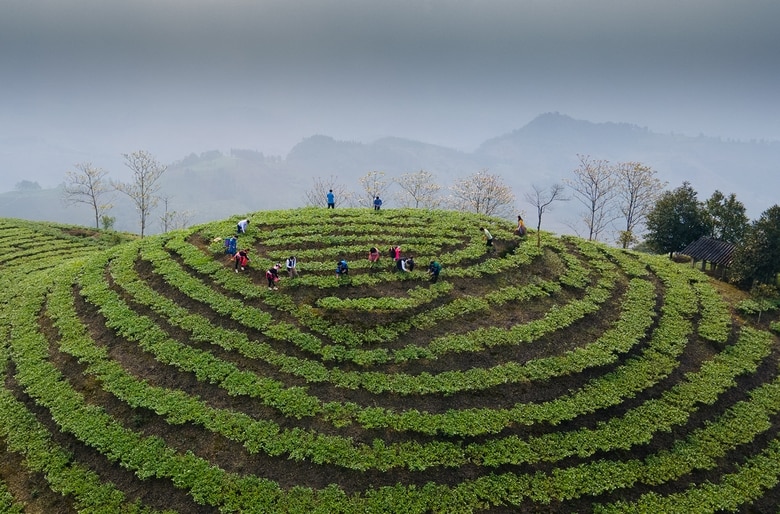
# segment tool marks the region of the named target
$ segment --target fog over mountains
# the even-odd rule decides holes
[[[524,212],[530,224],[535,225],[535,209],[523,198],[533,184],[545,188],[572,176],[572,171],[579,165],[578,154],[613,162],[638,161],[652,167],[671,190],[688,181],[704,200],[717,189],[725,194],[734,193],[745,205],[752,220],[780,199],[780,141],[733,141],[712,137],[654,133],[645,128],[623,123],[594,123],[555,113],[543,114],[517,130],[488,139],[471,153],[400,137],[384,137],[369,143],[338,140],[325,134],[308,137],[293,147],[286,156],[268,156],[259,149],[192,149],[192,153],[170,164],[163,181],[163,194],[169,198],[169,209],[190,212],[193,223],[259,210],[303,207],[306,191],[312,188],[314,179],[334,176],[348,189],[360,192],[359,178],[372,170],[384,171],[388,180],[422,168],[434,174],[442,186],[483,169],[501,176],[516,194],[518,212]],[[56,200],[58,186],[75,163],[88,161],[109,171],[109,175],[116,180],[128,180],[127,170],[107,166],[86,152],[54,146],[41,139],[0,139],[1,188],[12,191],[20,176],[42,185],[42,191],[11,192],[0,195],[0,216],[92,225],[91,212],[84,206],[66,207]],[[576,233],[581,205],[576,200],[555,204],[543,221],[543,228],[560,233]],[[137,217],[126,200],[117,197],[114,212],[119,230],[137,231]],[[393,208],[392,186],[386,195],[386,207]]]

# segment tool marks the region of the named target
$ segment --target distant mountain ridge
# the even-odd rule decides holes
[[[520,129],[486,140],[471,154],[443,147],[399,138],[383,138],[368,144],[338,141],[326,136],[307,138],[293,148],[285,161],[290,168],[323,176],[334,174],[351,181],[373,169],[393,174],[425,169],[442,177],[457,177],[485,169],[503,176],[520,198],[531,182],[544,187],[567,177],[579,165],[578,154],[613,162],[638,161],[651,166],[672,189],[687,180],[705,198],[717,189],[726,194],[734,192],[745,205],[754,205],[753,217],[777,202],[775,193],[780,187],[780,142],[728,141],[713,137],[654,133],[646,128],[624,123],[596,123],[576,119],[557,113],[547,113],[539,116]]]
[[[728,141],[713,137],[661,134],[627,123],[595,123],[556,113],[545,113],[517,130],[486,140],[472,153],[399,137],[385,137],[369,143],[337,140],[327,135],[316,135],[303,139],[284,158],[263,156],[261,152],[238,150],[227,153],[212,150],[190,156],[171,164],[165,176],[164,190],[177,210],[193,209],[195,222],[222,218],[240,212],[298,207],[305,203],[305,193],[312,187],[313,179],[334,176],[349,189],[360,191],[359,179],[371,170],[385,171],[388,181],[408,172],[424,169],[434,174],[444,188],[455,180],[484,169],[500,175],[516,194],[518,208],[529,216],[535,213],[524,197],[532,185],[546,187],[572,177],[580,154],[613,162],[639,161],[653,168],[670,189],[689,181],[703,201],[717,189],[726,194],[734,193],[745,205],[752,220],[778,201],[780,157],[780,142]],[[38,206],[31,195],[25,196],[23,213],[19,214],[21,202],[10,200],[6,192],[7,201],[0,201],[0,216],[59,221],[72,219],[76,210],[87,225],[89,217],[74,207],[52,206],[51,195]],[[556,205],[544,220],[558,232],[571,232],[582,206],[572,201]],[[61,177],[75,163],[63,161]],[[41,150],[41,141],[35,141],[35,149]],[[36,181],[34,172],[26,179]],[[393,207],[392,199],[388,198],[387,207]]]
[[[382,170],[388,173],[396,174],[425,169],[433,171],[439,169],[445,170],[449,173],[465,170],[473,170],[477,163],[469,154],[445,147],[397,137],[386,137],[370,143],[364,143],[337,141],[330,137],[318,135],[303,140],[294,147],[287,156],[286,161],[289,166],[311,172],[316,172],[326,166],[333,170],[335,174],[342,170],[351,176],[356,172],[362,175],[371,170]]]

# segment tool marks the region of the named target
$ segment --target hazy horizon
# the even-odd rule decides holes
[[[658,132],[741,140],[780,140],[780,68],[778,64],[780,3],[765,1],[582,1],[438,0],[417,2],[299,1],[139,1],[120,3],[92,0],[5,1],[0,22],[0,63],[3,73],[0,138],[36,138],[78,152],[98,166],[114,166],[122,154],[144,148],[166,163],[188,154],[212,149],[245,148],[282,156],[303,139],[319,133],[347,141],[369,142],[384,136],[404,137],[469,152],[485,140],[522,127],[543,112],[556,112],[587,121],[631,123]],[[17,166],[18,156],[0,156],[0,166]]]

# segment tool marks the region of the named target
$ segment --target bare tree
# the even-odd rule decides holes
[[[624,249],[632,243],[638,241],[637,234],[637,228],[646,220],[648,213],[652,211],[659,196],[667,184],[656,177],[656,171],[639,162],[625,162],[617,164],[614,170],[617,181],[617,193],[620,211],[625,219],[625,229],[620,231],[618,241]]]
[[[551,210],[551,204],[556,201],[568,201],[569,198],[563,196],[564,190],[564,186],[560,184],[554,184],[547,190],[536,185],[532,185],[533,193],[525,193],[525,199],[535,207],[537,212],[537,224],[536,228],[537,238],[537,246],[541,246],[541,230],[542,216],[547,209]]]
[[[75,165],[75,171],[67,171],[63,196],[65,203],[70,205],[80,203],[88,204],[94,213],[96,229],[100,227],[100,219],[114,206],[108,201],[112,189],[109,182],[105,179],[108,172],[100,168],[93,167],[91,163],[84,162]]]
[[[182,211],[169,210],[170,197],[166,196],[162,198],[164,208],[164,212],[160,219],[164,234],[170,230],[174,230],[186,228],[188,226],[193,215],[191,211],[188,210]]]
[[[580,162],[579,167],[573,171],[575,176],[574,180],[564,179],[565,183],[574,190],[575,197],[586,207],[586,211],[582,214],[582,218],[588,230],[588,240],[597,240],[603,231],[618,217],[615,213],[614,200],[618,193],[616,176],[614,170],[606,160],[593,160],[588,156],[578,155]]]
[[[454,209],[492,216],[499,216],[510,217],[514,211],[515,196],[510,187],[506,186],[499,175],[490,174],[487,170],[483,170],[455,182],[450,188],[452,195],[451,203]]]
[[[137,151],[130,154],[123,154],[127,165],[133,172],[133,181],[129,183],[117,182],[111,182],[116,190],[125,194],[135,203],[140,219],[140,236],[144,237],[148,217],[152,209],[156,207],[159,201],[157,194],[160,188],[159,179],[168,168],[157,162],[151,154],[145,151]]]
[[[439,194],[441,187],[434,179],[434,175],[430,172],[423,170],[403,174],[394,182],[402,189],[396,196],[399,205],[405,207],[436,209],[440,207],[442,200]]]
[[[305,197],[306,205],[317,207],[327,207],[327,194],[330,189],[334,192],[335,200],[335,206],[343,205],[345,204],[349,205],[352,201],[354,194],[344,186],[338,182],[338,176],[332,175],[326,179],[319,177],[313,177],[313,187],[305,192]]]
[[[390,183],[385,177],[385,171],[371,171],[359,179],[361,186],[366,194],[365,199],[360,201],[361,205],[365,201],[365,206],[370,207],[373,205],[373,201],[376,196],[383,196],[390,185]]]

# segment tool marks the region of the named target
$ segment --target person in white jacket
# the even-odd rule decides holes
[[[290,256],[286,261],[286,268],[288,275],[288,277],[292,278],[297,276],[297,258],[294,256]]]

